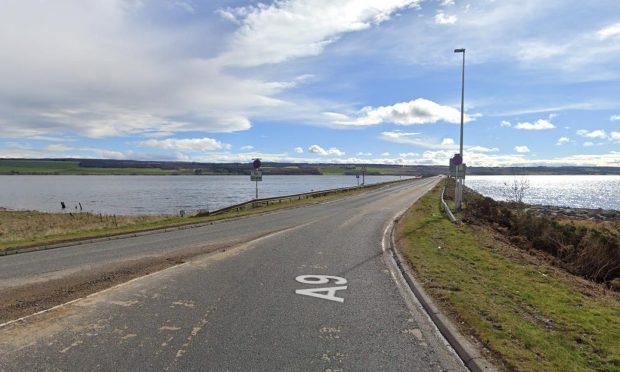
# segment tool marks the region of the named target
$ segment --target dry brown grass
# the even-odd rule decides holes
[[[620,220],[612,221],[587,220],[583,220],[571,218],[571,219],[559,217],[558,220],[560,224],[572,224],[578,227],[582,227],[597,230],[606,231],[615,235],[620,236]]]
[[[89,213],[45,213],[33,211],[16,211],[0,210],[0,246],[4,243],[11,242],[27,241],[42,237],[58,236],[79,231],[95,231],[99,230],[103,231],[120,227],[134,225],[140,225],[170,219],[170,217],[164,216],[129,216],[97,215]]]

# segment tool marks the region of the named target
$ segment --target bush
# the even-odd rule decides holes
[[[483,223],[493,226],[496,230],[508,235],[511,241],[523,249],[533,249],[545,252],[557,258],[563,267],[572,273],[597,282],[616,282],[620,276],[620,236],[611,231],[601,231],[591,228],[577,227],[573,224],[561,224],[554,218],[529,214],[513,203],[507,202],[499,202],[472,192],[467,192],[465,201],[467,207],[464,211],[463,220],[469,223]]]

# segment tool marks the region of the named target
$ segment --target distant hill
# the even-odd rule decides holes
[[[53,175],[249,175],[253,166],[249,163],[210,163],[188,162],[147,161],[96,159],[0,159],[0,174]],[[468,175],[522,175],[526,174],[547,175],[575,175],[579,174],[596,175],[620,175],[620,167],[574,167],[468,167]],[[361,164],[298,163],[286,163],[264,162],[262,169],[264,175],[355,175],[360,173]],[[448,173],[448,167],[444,166],[365,164],[368,175],[384,175],[429,176]]]

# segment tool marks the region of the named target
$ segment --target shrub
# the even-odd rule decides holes
[[[511,241],[523,249],[533,249],[545,252],[557,258],[563,267],[572,273],[597,282],[617,283],[620,276],[620,237],[615,232],[607,230],[600,231],[596,229],[587,227],[578,227],[573,224],[560,224],[556,218],[544,216],[539,216],[528,213],[514,203],[506,202],[499,202],[472,192],[467,192],[465,198],[467,207],[464,211],[463,220],[469,223],[483,223],[493,226],[496,230],[508,235]]]

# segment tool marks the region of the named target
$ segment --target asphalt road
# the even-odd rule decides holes
[[[0,327],[0,370],[229,370],[233,371],[294,370],[312,371],[363,370],[461,370],[465,368],[438,333],[420,307],[407,297],[383,256],[382,241],[385,228],[390,221],[436,183],[438,179],[425,179],[392,186],[331,202],[214,224],[197,228],[11,256],[0,257],[0,282],[7,286],[20,282],[32,282],[109,263],[203,245],[240,242],[225,252],[200,256],[186,263],[143,277],[39,314]]]

